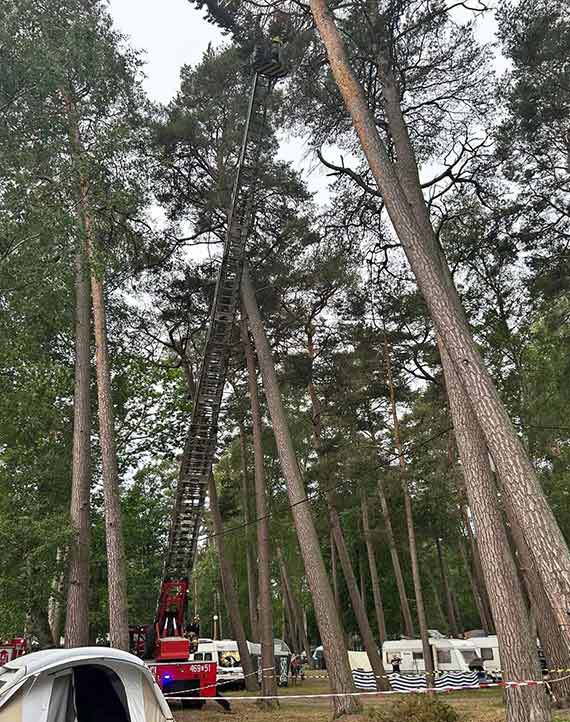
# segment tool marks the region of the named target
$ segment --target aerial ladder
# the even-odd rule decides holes
[[[131,638],[139,636],[139,651],[144,644],[144,655],[164,692],[201,697],[216,696],[216,663],[188,663],[192,645],[187,637],[186,617],[188,604],[189,580],[195,561],[209,479],[216,452],[218,423],[230,352],[233,326],[239,299],[241,279],[248,235],[253,225],[255,189],[259,156],[267,109],[266,101],[275,83],[286,74],[280,42],[275,40],[256,46],[253,61],[254,74],[242,144],[228,215],[226,238],[215,291],[205,346],[195,394],[190,426],[184,448],[173,510],[163,578],[154,624],[143,632],[131,631]]]

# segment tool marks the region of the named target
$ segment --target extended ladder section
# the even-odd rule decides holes
[[[199,376],[189,432],[186,440],[177,489],[165,566],[165,579],[187,577],[192,569],[196,553],[208,483],[214,461],[217,443],[218,420],[226,376],[235,315],[238,304],[246,241],[253,222],[253,204],[260,145],[265,124],[266,100],[276,79],[284,75],[282,64],[268,62],[261,68],[257,63],[239,162],[228,215],[228,225],[223,256],[219,271],[204,354]]]

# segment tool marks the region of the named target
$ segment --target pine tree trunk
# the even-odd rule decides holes
[[[289,637],[290,641],[289,645],[293,652],[296,653],[301,649],[298,645],[298,629],[292,609],[291,598],[283,572],[283,568],[280,563],[281,589],[283,616],[287,623]]]
[[[413,151],[406,153],[405,144],[411,146],[399,104],[398,87],[394,89],[390,98],[390,88],[385,83],[386,63],[379,61],[379,76],[383,86],[386,114],[398,158],[397,171],[379,134],[362,89],[351,68],[335,22],[325,0],[309,0],[316,24],[326,47],[331,69],[353,121],[354,126],[394,228],[402,244],[439,335],[444,340],[447,351],[470,402],[494,461],[508,497],[527,538],[533,559],[570,652],[570,629],[567,623],[567,610],[570,605],[570,552],[522,444],[509,418],[468,326],[460,300],[432,230],[423,198]]]
[[[254,456],[254,475],[257,524],[258,552],[259,608],[259,621],[262,664],[262,695],[271,697],[277,695],[277,686],[274,669],[274,644],[272,603],[270,569],[270,538],[267,497],[263,452],[262,427],[262,418],[258,390],[257,373],[253,351],[249,338],[246,321],[242,318],[241,326],[242,338],[246,362],[251,406]],[[267,708],[275,708],[278,704],[277,700],[265,700],[262,705]]]
[[[83,152],[76,107],[70,96],[63,92],[68,118],[71,152],[77,167],[78,197],[78,211],[86,242],[86,249],[89,266],[95,341],[99,431],[102,461],[108,580],[110,643],[114,647],[128,651],[129,646],[126,565],[122,528],[118,471],[115,442],[114,416],[112,403],[109,353],[108,348],[104,291],[99,265],[93,217],[89,202],[89,180],[82,169]]]
[[[285,567],[281,566],[282,587],[283,591],[285,607],[290,623],[292,642],[291,648],[297,653],[301,653],[306,648],[303,641],[302,622],[297,613],[294,596],[287,574]]]
[[[371,629],[366,610],[363,589],[359,593],[358,585],[334,501],[332,493],[326,488],[326,497],[332,534],[334,539],[342,569],[363,644],[380,689],[388,689],[383,663]],[[312,376],[312,367],[315,357],[315,352],[312,325],[307,325],[307,349],[311,364],[311,375],[308,385],[308,390],[311,401],[314,443],[315,449],[321,462],[326,459],[322,448],[322,413],[320,401]],[[328,486],[327,479],[324,486]]]
[[[378,646],[372,632],[363,600],[360,593],[342,530],[338,513],[329,499],[329,515],[333,536],[349,594],[351,603],[358,626],[363,645],[374,673],[377,679],[378,688],[384,690],[389,689],[381,655],[378,650]]]
[[[394,573],[399,596],[402,616],[404,624],[404,635],[411,638],[415,637],[415,633],[408,599],[398,551],[391,521],[390,513],[381,477],[379,475],[377,483],[378,492],[388,544],[391,556]]]
[[[341,614],[340,595],[338,575],[337,564],[337,557],[336,546],[333,537],[332,530],[329,535],[330,541],[331,565],[331,572],[335,605],[339,615]]]
[[[432,590],[435,607],[438,617],[441,622],[442,626],[441,628],[445,630],[445,626],[448,621],[443,609],[439,592],[437,585],[433,577],[431,577],[430,582]]]
[[[463,623],[457,595],[454,589],[451,587],[451,595],[454,614],[456,621],[458,629],[458,634],[461,636],[465,632]]]
[[[530,605],[531,638],[536,639],[537,631],[547,662],[547,667],[552,670],[559,669],[566,669],[568,665],[568,658],[565,644],[557,624],[555,616],[540,579],[534,567],[525,537],[511,509],[507,503],[505,510],[514,546],[516,550],[520,574]],[[570,706],[570,681],[566,671],[560,673],[552,672],[549,676],[556,681],[553,687],[553,700],[558,708],[566,708]]]
[[[89,560],[90,538],[90,492],[91,480],[90,463],[91,443],[90,376],[90,299],[88,270],[84,251],[78,251],[76,258],[75,281],[75,378],[72,477],[70,517],[72,532],[69,549],[68,588],[65,630],[65,646],[69,648],[87,646],[89,642]]]
[[[283,619],[283,629],[286,630],[282,638],[286,641],[291,650],[295,655],[301,649],[298,645],[298,631],[294,621],[290,598],[282,572],[281,573],[281,588]]]
[[[290,599],[291,609],[298,631],[300,644],[299,649],[304,651],[308,659],[311,659],[310,646],[307,635],[303,617],[301,610],[294,593],[284,556],[281,548],[277,546],[277,554],[281,569],[286,589]]]
[[[473,561],[473,566],[477,587],[480,591],[481,599],[485,612],[485,617],[487,621],[489,634],[494,634],[495,630],[489,598],[482,568],[481,559],[478,542],[474,535],[471,523],[470,522],[466,510],[462,507],[462,514],[470,545]]]
[[[531,636],[529,621],[515,564],[511,554],[508,540],[497,499],[497,491],[488,460],[486,444],[461,383],[445,350],[440,343],[440,351],[444,368],[447,392],[454,422],[455,433],[463,468],[467,495],[477,532],[483,570],[497,632],[500,653],[505,680],[541,680],[535,641]],[[507,722],[545,722],[550,719],[549,707],[543,687],[505,688],[507,703]]]
[[[458,637],[458,625],[453,603],[448,577],[446,565],[444,558],[440,539],[436,537],[435,543],[436,541],[437,554],[446,602],[447,610],[447,616],[449,624],[449,628],[453,637]]]
[[[246,689],[252,692],[257,690],[257,682],[254,672],[254,668],[247,644],[245,632],[239,608],[239,602],[235,584],[235,577],[230,558],[226,554],[223,523],[219,507],[217,491],[213,474],[209,478],[208,488],[210,503],[210,508],[220,569],[223,593],[231,628],[238,647],[242,668],[244,675]]]
[[[398,455],[401,474],[401,481],[408,535],[410,556],[417,611],[418,622],[422,644],[424,662],[428,683],[428,687],[434,684],[434,663],[432,651],[429,641],[429,635],[426,617],[418,558],[412,506],[406,476],[406,462],[405,462],[396,403],[395,391],[391,367],[390,353],[386,336],[384,337],[385,375],[389,390],[395,440]]]
[[[56,572],[52,581],[51,592],[48,602],[48,607],[47,614],[49,627],[53,644],[59,648],[61,635],[62,609],[62,597],[64,589],[65,577],[63,570]],[[61,548],[57,548],[56,559],[58,566],[62,564],[64,555]]]
[[[362,527],[366,545],[373,595],[379,642],[381,648],[387,636],[384,610],[377,568],[374,546],[371,536],[368,509],[368,502],[365,494],[363,492],[361,500]]]
[[[491,634],[489,621],[487,617],[485,606],[482,600],[482,594],[472,568],[463,538],[459,538],[458,544],[464,567],[469,580],[470,585],[477,609],[479,615],[481,628],[485,631],[486,634]]]
[[[334,597],[326,571],[311,511],[306,499],[306,492],[297,462],[281,396],[272,356],[263,325],[247,267],[245,267],[242,279],[241,292],[250,330],[254,339],[266,397],[284,477],[286,481],[288,494],[308,582],[311,592],[318,627],[325,652],[330,683],[334,692],[342,695],[354,692],[352,676],[347,653],[343,641],[343,631],[335,604]],[[333,698],[333,713],[335,717],[359,712],[362,706],[356,697],[342,696]]]
[[[109,616],[110,640],[112,647],[128,651],[129,646],[126,563],[122,525],[119,481],[115,439],[114,416],[111,389],[110,363],[107,338],[105,305],[103,285],[93,265],[96,261],[94,247],[90,244],[90,258],[92,266],[91,287],[95,335],[98,403],[99,432],[102,460],[108,578]]]
[[[360,590],[360,595],[362,599],[365,609],[366,609],[367,605],[367,592],[366,577],[365,560],[363,554],[357,551],[358,555],[359,572]]]
[[[248,466],[247,439],[243,421],[239,420],[240,451],[242,468],[241,481],[242,502],[244,517],[244,522],[246,526],[245,540],[246,548],[246,569],[248,585],[248,598],[249,616],[252,639],[256,641],[259,637],[258,632],[257,609],[257,583],[255,557],[252,545],[250,540],[251,524],[250,501],[250,482],[248,470]]]
[[[347,106],[351,109],[355,126],[395,228],[403,244],[440,336],[446,345],[439,343],[447,379],[452,378],[457,410],[468,416],[461,416],[452,411],[455,428],[462,427],[461,456],[465,466],[469,451],[473,452],[472,462],[466,470],[471,498],[482,489],[477,487],[477,472],[486,482],[492,481],[482,431],[491,450],[506,488],[506,496],[512,500],[522,527],[532,534],[532,547],[537,568],[551,544],[557,557],[555,565],[543,564],[540,568],[542,580],[554,605],[558,596],[557,616],[561,622],[570,571],[570,556],[532,468],[484,366],[466,322],[463,310],[443,256],[432,231],[419,180],[418,170],[400,106],[400,91],[390,69],[390,61],[383,47],[378,61],[385,102],[385,110],[398,159],[398,172],[394,171],[366,105],[363,93],[351,71],[333,19],[322,0],[312,0],[311,5],[328,47],[331,64]],[[517,634],[516,624],[509,628],[504,618],[499,622],[493,598],[499,589],[508,600],[509,582],[518,583],[513,561],[509,554],[500,517],[497,525],[488,525],[503,532],[501,542],[495,546],[495,555],[507,554],[503,590],[498,578],[491,575],[489,555],[483,549],[488,529],[479,525],[482,557],[486,557],[484,567],[494,617],[500,637],[506,638],[508,630]],[[533,669],[532,647],[519,588],[510,611],[520,620],[521,639],[513,641],[512,657],[531,674]],[[545,719],[548,714],[541,691],[529,688],[528,719]],[[488,482],[483,490],[484,506],[478,509],[471,500],[475,517],[486,518],[485,511],[497,517],[496,494]],[[508,719],[524,719],[524,703],[515,708],[512,691],[509,691]],[[557,574],[556,583],[548,577]],[[499,631],[504,626],[504,637]]]

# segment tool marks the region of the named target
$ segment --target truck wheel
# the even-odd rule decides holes
[[[201,709],[205,705],[205,701],[201,700],[184,699],[182,702],[182,709]]]

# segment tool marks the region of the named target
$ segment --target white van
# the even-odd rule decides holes
[[[244,688],[244,678],[238,646],[236,640],[221,640],[199,639],[197,651],[190,656],[191,661],[217,661],[217,682],[223,682],[225,688],[233,686]],[[288,672],[291,652],[288,646],[281,640],[274,639],[274,651],[277,677],[280,686],[286,686],[288,681]],[[261,667],[261,645],[257,643],[247,642],[255,671]]]
[[[191,661],[215,661],[218,667],[217,682],[224,682],[224,688],[231,686],[244,687],[244,679],[238,646],[236,640],[223,640],[199,639],[197,651],[190,656]],[[260,656],[260,645],[247,642],[255,669],[257,667],[256,659]]]

